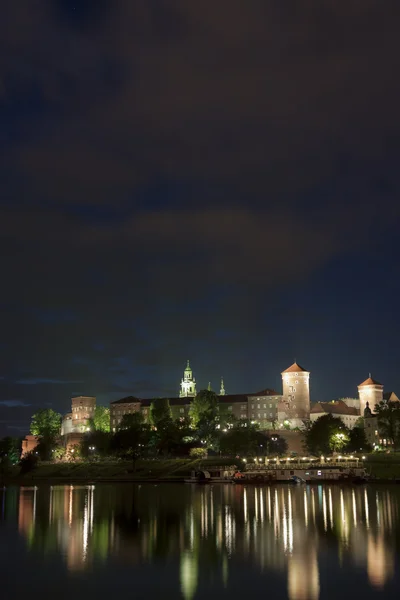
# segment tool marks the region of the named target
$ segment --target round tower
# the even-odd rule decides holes
[[[358,390],[360,401],[360,416],[364,415],[367,404],[371,410],[375,410],[375,405],[383,401],[383,385],[371,377],[370,373],[368,378],[358,386]]]
[[[310,397],[309,382],[310,372],[306,370],[296,362],[281,373],[282,377],[283,398],[288,407],[288,416],[293,419],[309,419],[310,415]]]
[[[72,432],[81,432],[86,431],[90,424],[90,422],[94,417],[96,405],[96,397],[79,396],[71,398],[72,410],[71,412],[72,416]]]

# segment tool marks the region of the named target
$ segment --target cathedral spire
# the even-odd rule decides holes
[[[180,392],[179,397],[196,397],[196,384],[190,364],[189,360],[187,360],[187,365],[184,371],[183,377],[181,381],[180,388]]]
[[[221,377],[221,381],[220,394],[218,395],[223,396],[224,396],[226,392],[225,393],[224,382],[223,377]]]
[[[211,385],[211,381],[210,383],[209,381],[207,389],[208,391],[212,391]]]

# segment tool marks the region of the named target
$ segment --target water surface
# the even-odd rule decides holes
[[[0,492],[0,579],[2,599],[65,599],[73,600],[113,598],[151,599],[160,598],[193,600],[249,597],[298,600],[353,599],[356,593],[364,600],[375,598],[398,598],[400,579],[399,575],[400,529],[399,517],[400,487],[347,486],[288,486],[243,487],[229,484],[206,486],[176,484],[164,485],[101,484],[94,486],[41,486],[37,488],[11,488]]]

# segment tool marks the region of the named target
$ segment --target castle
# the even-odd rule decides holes
[[[310,373],[296,362],[281,373],[282,377],[282,395],[269,388],[254,392],[239,394],[227,394],[222,377],[218,397],[219,404],[225,407],[227,412],[239,419],[248,419],[258,423],[262,429],[269,429],[279,427],[295,428],[304,426],[304,420],[309,420],[310,410],[310,392],[309,381]],[[173,418],[187,417],[189,413],[190,402],[196,395],[196,381],[188,360],[181,380],[179,395],[169,399]],[[124,415],[136,412],[140,410],[146,421],[149,417],[150,407],[154,399],[141,399],[131,396],[110,403],[110,419],[111,431],[116,431]]]
[[[227,394],[222,376],[218,398],[218,404],[228,413],[239,419],[248,420],[259,425],[261,430],[280,430],[285,437],[289,436],[288,442],[293,451],[301,451],[301,437],[293,429],[302,430],[309,421],[313,422],[323,415],[330,414],[341,419],[350,430],[362,420],[365,430],[367,441],[373,446],[390,446],[391,440],[387,439],[380,433],[377,418],[373,413],[376,404],[383,402],[400,402],[395,392],[384,393],[384,386],[369,374],[368,378],[358,385],[358,398],[347,397],[327,402],[317,402],[310,407],[310,372],[295,362],[281,373],[282,381],[282,394],[268,388],[254,392],[238,394]],[[91,429],[96,407],[96,396],[78,396],[71,399],[71,411],[63,416],[60,433],[65,445],[69,447],[79,444],[84,434]],[[196,380],[188,360],[180,382],[179,395],[168,399],[173,419],[189,417],[190,403],[197,393]],[[150,408],[154,398],[143,399],[132,396],[128,396],[110,403],[110,430],[116,432],[124,415],[141,412],[147,423],[150,417]],[[28,434],[23,442],[23,454],[33,450],[37,444],[37,437]],[[210,382],[207,389],[211,390]]]

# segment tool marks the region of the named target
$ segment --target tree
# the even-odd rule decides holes
[[[108,433],[110,430],[110,409],[101,405],[97,405],[94,414],[93,423],[95,431],[99,431]]]
[[[400,443],[400,402],[385,402],[383,401],[375,406],[375,413],[377,414],[378,428],[382,436],[390,441],[396,448]]]
[[[349,441],[349,431],[340,418],[336,418],[330,413],[319,418],[311,424],[305,434],[305,441],[308,451],[313,454],[327,454],[333,451],[341,451]]]
[[[14,464],[18,463],[20,458],[21,452],[21,443],[20,439],[11,437],[6,437],[0,440],[0,461],[4,462],[6,458],[10,464]]]
[[[273,434],[275,435],[267,436],[267,454],[276,455],[280,456],[287,453],[288,447],[287,441],[281,436],[277,434]]]
[[[132,459],[134,470],[136,466],[136,461],[142,454],[145,448],[148,446],[151,435],[151,426],[145,423],[141,412],[124,415],[119,426],[118,430],[112,439],[111,446],[116,452]]]
[[[167,428],[171,424],[172,420],[172,414],[169,399],[167,398],[159,398],[152,401],[150,408],[150,423],[158,429]]]
[[[39,409],[32,417],[30,429],[32,435],[44,438],[55,438],[60,432],[61,423],[62,417],[60,413],[58,413],[51,409]]]
[[[355,426],[350,430],[349,435],[349,441],[346,449],[348,452],[352,452],[369,451],[371,448],[367,441],[365,433],[364,426]]]
[[[55,447],[57,438],[60,434],[60,430],[62,417],[60,413],[58,413],[51,409],[41,409],[32,416],[31,426],[30,429],[31,433],[39,438],[39,442],[36,450],[42,460],[52,460],[52,451]]]
[[[110,450],[111,438],[111,434],[108,432],[100,430],[94,430],[96,431],[91,431],[85,434],[84,438],[81,444],[81,456],[85,458],[98,458],[99,456],[104,457],[110,454]]]
[[[268,435],[260,431],[257,423],[252,424],[250,421],[240,419],[231,428],[221,432],[220,437],[220,450],[223,454],[234,455],[256,456],[265,455],[268,449]]]
[[[218,398],[214,391],[208,390],[201,390],[192,401],[190,404],[189,413],[193,428],[197,428],[200,422],[206,422],[206,421],[215,423],[218,411]]]

